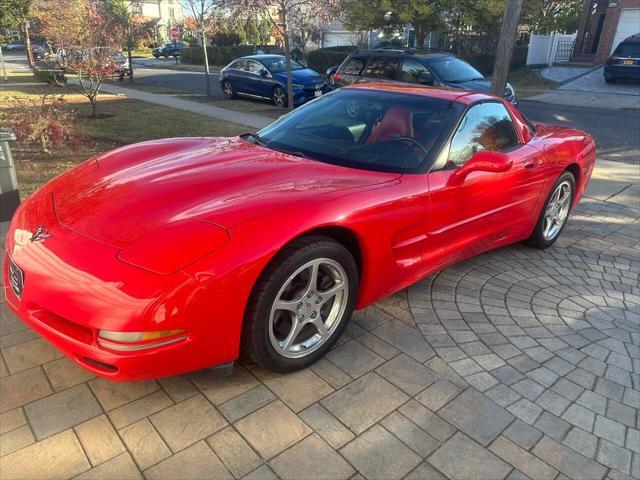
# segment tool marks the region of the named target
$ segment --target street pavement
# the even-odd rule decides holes
[[[86,373],[13,316],[0,299],[0,470],[3,478],[130,478],[303,479],[312,478],[341,479],[604,479],[640,478],[640,258],[639,209],[610,201],[584,199],[572,214],[565,232],[554,247],[542,252],[520,244],[496,250],[440,272],[356,314],[336,347],[323,359],[306,370],[287,375],[273,374],[250,364],[237,363],[231,372],[214,369],[143,383],[111,383]],[[6,231],[6,224],[0,226],[0,239]]]

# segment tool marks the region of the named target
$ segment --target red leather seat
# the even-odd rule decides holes
[[[408,109],[404,107],[394,106],[389,109],[379,123],[374,126],[370,135],[366,142],[368,144],[382,141],[391,140],[397,137],[405,136],[406,137],[413,137],[413,129],[412,112]]]

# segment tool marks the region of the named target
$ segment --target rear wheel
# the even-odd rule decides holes
[[[265,270],[256,284],[248,304],[243,333],[243,353],[265,369],[285,372],[305,368],[323,356],[337,341],[352,313],[358,289],[358,272],[354,259],[345,247],[330,239],[318,236],[296,240],[280,252]]]
[[[235,93],[232,85],[229,80],[224,80],[222,83],[222,90],[224,95],[226,99],[231,99],[235,98]]]
[[[285,107],[287,103],[286,95],[287,95],[285,91],[282,87],[278,86],[276,86],[273,90],[272,96],[272,100],[274,104],[278,107]]]
[[[610,77],[605,77],[605,82],[608,83],[615,83],[618,81],[614,78]]]
[[[572,206],[575,193],[575,177],[569,172],[564,172],[555,183],[545,203],[533,233],[527,242],[537,248],[544,249],[550,247],[558,238],[565,226]]]

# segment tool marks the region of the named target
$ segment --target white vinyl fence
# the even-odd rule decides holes
[[[546,65],[550,66],[556,63],[567,63],[571,58],[573,48],[576,38],[576,34],[568,35],[564,34],[555,33],[550,35],[541,35],[531,34],[527,56],[526,65]]]

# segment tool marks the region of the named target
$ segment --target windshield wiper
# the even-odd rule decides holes
[[[307,157],[303,152],[297,151],[292,151],[280,148],[268,147],[283,153],[303,158],[307,158]]]
[[[252,139],[253,139],[252,143],[254,143],[260,146],[266,147],[266,143],[262,140],[258,134],[249,133],[245,133],[240,135],[239,136],[239,137],[246,140],[251,138]]]

